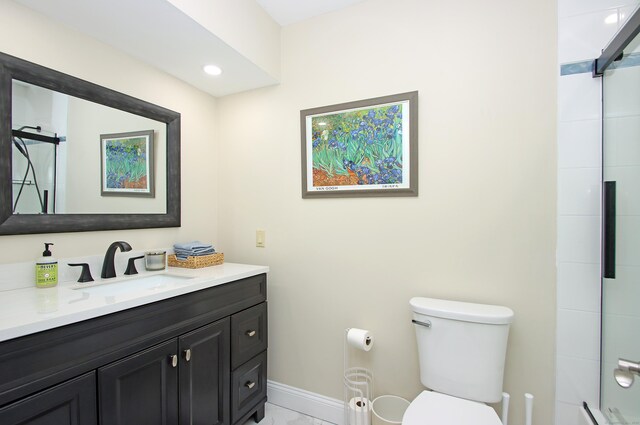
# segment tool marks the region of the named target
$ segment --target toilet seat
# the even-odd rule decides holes
[[[494,410],[488,405],[443,394],[431,391],[424,391],[413,400],[403,416],[402,423],[404,425],[502,425],[501,421]]]

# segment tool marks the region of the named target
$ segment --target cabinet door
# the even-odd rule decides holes
[[[177,340],[174,339],[106,366],[98,369],[98,389],[100,420],[100,425],[174,425],[178,423],[178,371]]]
[[[0,409],[0,424],[5,425],[97,425],[97,413],[95,387],[95,373],[91,372],[38,393]]]
[[[180,425],[228,425],[230,416],[229,409],[229,396],[230,366],[229,319],[227,318],[203,327],[184,335],[179,338],[179,344],[181,356],[180,367]]]

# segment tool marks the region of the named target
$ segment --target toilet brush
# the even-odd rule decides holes
[[[502,394],[502,410],[501,421],[503,425],[508,425],[508,416],[509,404],[510,396],[508,393],[504,392]]]
[[[529,393],[525,393],[524,395],[525,399],[525,425],[532,425],[532,413],[534,396],[533,395]]]

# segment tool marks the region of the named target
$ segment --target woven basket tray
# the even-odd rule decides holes
[[[177,259],[176,255],[174,254],[168,256],[168,265],[172,267],[178,267],[195,269],[200,268],[223,264],[224,262],[224,253],[215,253],[210,255],[198,256],[190,256],[185,260],[181,260]]]

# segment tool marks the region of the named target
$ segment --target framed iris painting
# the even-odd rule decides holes
[[[153,173],[153,156],[154,134],[153,130],[113,134],[104,134],[100,136],[101,142],[101,196],[130,196],[155,197]]]
[[[301,111],[302,165],[302,198],[329,197],[408,196],[417,196],[418,192],[418,91],[304,110]]]

